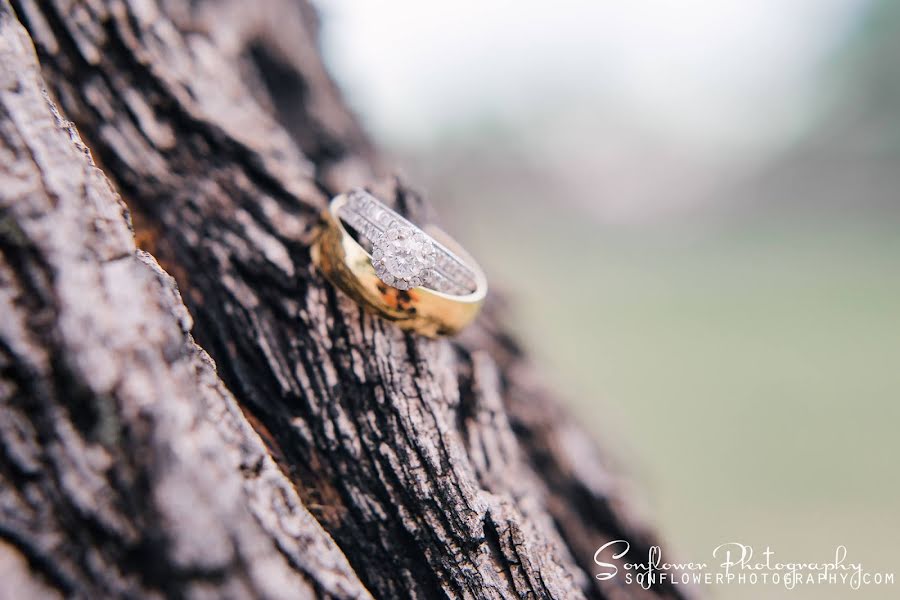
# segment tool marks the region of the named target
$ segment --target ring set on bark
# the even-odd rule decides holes
[[[356,189],[334,198],[323,215],[323,227],[313,247],[313,259],[325,276],[335,285],[365,307],[407,329],[432,337],[454,334],[470,323],[478,313],[488,292],[486,278],[477,263],[451,238],[433,226],[420,228],[364,190]]]

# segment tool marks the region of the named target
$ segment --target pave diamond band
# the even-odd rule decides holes
[[[466,295],[476,290],[476,272],[458,256],[409,221],[363,190],[354,190],[347,194],[347,201],[338,212],[338,216],[355,230],[363,247],[371,251],[374,268],[380,279],[393,287],[403,290],[421,286],[454,295]]]
[[[313,262],[329,281],[361,305],[404,328],[431,337],[454,334],[470,323],[479,312],[487,293],[487,282],[476,262],[454,241],[434,226],[421,229],[364,191],[354,191],[334,198],[322,216],[322,225],[311,248]]]

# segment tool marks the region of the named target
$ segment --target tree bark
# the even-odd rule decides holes
[[[382,170],[377,153],[343,103],[322,64],[316,43],[317,20],[309,5],[291,0],[170,2],[146,0],[0,0],[0,447],[0,597],[506,598],[630,598],[681,597],[673,587],[648,589],[595,579],[594,553],[606,540],[627,539],[636,555],[645,557],[653,536],[629,514],[636,498],[623,498],[600,453],[537,378],[491,302],[477,323],[456,340],[430,340],[404,332],[365,312],[326,283],[310,264],[309,244],[327,198],[354,185],[372,184]],[[428,206],[396,178],[375,184],[378,195],[412,218],[431,217]]]

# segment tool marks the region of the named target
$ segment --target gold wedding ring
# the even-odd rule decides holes
[[[322,216],[323,225],[312,247],[312,260],[328,280],[364,307],[403,328],[431,337],[455,334],[471,322],[479,312],[487,293],[486,278],[477,263],[451,238],[435,227],[420,228],[363,190],[354,190],[334,198]]]

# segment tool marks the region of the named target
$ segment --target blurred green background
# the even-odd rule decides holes
[[[478,256],[512,306],[509,318],[578,415],[625,468],[664,535],[664,555],[705,562],[717,544],[738,540],[792,561],[828,560],[840,543],[869,570],[900,574],[900,466],[900,26],[900,2],[853,0],[632,1],[533,3],[431,3],[343,1],[320,3],[326,55],[349,100],[404,173],[430,196],[446,226]],[[732,586],[700,590],[712,598],[897,598],[900,591],[899,583],[852,592],[843,586],[800,587]]]

